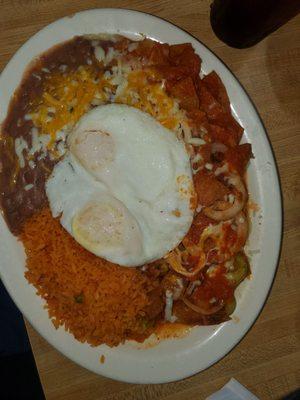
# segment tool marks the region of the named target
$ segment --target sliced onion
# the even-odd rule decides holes
[[[166,290],[166,297],[165,314],[165,320],[171,322],[172,322],[173,304],[173,295],[171,291],[170,290]]]
[[[201,285],[201,281],[199,280],[194,281],[190,282],[190,283],[187,288],[185,293],[189,296],[192,294],[196,287],[200,286]]]
[[[228,173],[228,164],[226,163],[216,169],[214,172],[215,176],[217,176],[223,174]]]
[[[223,300],[217,305],[213,307],[208,310],[199,306],[200,305],[196,305],[191,302],[185,297],[181,299],[186,305],[194,311],[200,314],[205,315],[211,315],[219,311],[223,308],[224,304]]]
[[[187,277],[193,277],[200,272],[201,269],[203,269],[206,263],[206,256],[202,251],[199,255],[199,261],[196,267],[193,271],[189,271],[184,268],[181,261],[180,254],[178,254],[175,250],[170,253],[166,259],[166,260],[170,265],[172,269],[178,273]]]
[[[227,203],[231,206],[229,208],[221,210],[214,209],[214,206],[204,208],[203,211],[206,216],[217,221],[223,221],[231,219],[235,217],[244,207],[245,203],[247,199],[247,193],[245,187],[241,178],[238,174],[230,174],[228,177],[228,183],[233,186],[235,190],[239,193],[235,195],[235,199],[233,203]]]
[[[237,227],[237,240],[234,246],[233,252],[236,253],[243,247],[247,239],[249,231],[249,226],[248,221],[244,213],[240,212],[235,218],[234,222]]]

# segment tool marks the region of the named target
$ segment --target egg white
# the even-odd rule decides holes
[[[61,222],[65,229],[84,247],[95,254],[115,263],[126,266],[139,266],[162,257],[180,243],[192,223],[194,210],[191,206],[191,199],[194,194],[190,161],[184,143],[178,139],[173,132],[165,128],[149,115],[137,109],[123,105],[112,104],[95,108],[83,117],[68,138],[69,150],[64,158],[55,167],[46,185],[46,190],[53,216],[61,216]],[[108,203],[114,226],[117,215],[122,215],[118,223],[121,230],[106,227],[105,216],[98,218],[96,209],[101,215]],[[80,218],[91,205],[88,218]],[[91,218],[91,212],[95,212],[95,219]],[[111,240],[104,236],[109,232]],[[93,223],[97,219],[100,224]]]

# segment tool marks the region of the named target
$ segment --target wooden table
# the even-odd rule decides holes
[[[299,236],[300,206],[299,185],[300,178],[299,153],[300,110],[300,15],[255,47],[244,50],[238,50],[227,47],[214,36],[209,24],[209,0],[131,0],[104,1],[88,0],[0,0],[0,71],[13,54],[30,36],[49,23],[61,17],[84,9],[98,7],[122,7],[144,11],[165,18],[186,30],[209,46],[230,68],[242,83],[256,105],[265,124],[274,149],[280,173],[284,199],[285,220],[283,245],[280,265],[271,293],[262,313],[248,334],[230,354],[209,369],[190,378],[179,382],[161,385],[132,385],[114,381],[94,374],[74,364],[59,353],[41,338],[27,322],[27,328],[46,397],[50,399],[102,399],[111,400],[140,399],[147,400],[162,399],[166,400],[203,399],[224,385],[233,376],[261,399],[278,399],[300,386],[299,371],[300,364],[299,349],[299,313],[297,316],[297,291],[300,274],[296,270],[300,263]]]

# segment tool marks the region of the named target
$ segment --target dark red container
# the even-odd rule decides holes
[[[231,47],[242,48],[250,47],[256,44],[295,16],[300,12],[300,0],[214,0],[211,6],[211,11],[210,15],[211,25],[217,37]]]

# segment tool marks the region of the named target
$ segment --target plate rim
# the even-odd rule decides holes
[[[42,31],[46,29],[50,29],[57,23],[67,18],[72,18],[81,14],[85,14],[93,12],[109,12],[117,14],[122,13],[139,14],[155,20],[183,32],[202,46],[217,59],[220,64],[227,70],[232,78],[246,96],[253,109],[255,115],[258,119],[264,133],[264,137],[267,141],[268,148],[274,165],[273,176],[276,182],[276,194],[280,203],[278,204],[280,213],[277,217],[279,218],[278,233],[279,236],[275,255],[276,261],[273,266],[272,274],[272,278],[267,291],[264,295],[264,299],[261,303],[259,308],[256,309],[255,316],[241,331],[238,338],[230,345],[225,347],[221,355],[207,363],[206,367],[198,370],[182,373],[180,377],[164,377],[160,380],[154,379],[144,380],[138,379],[136,380],[123,378],[112,373],[107,373],[107,371],[100,372],[95,370],[84,363],[77,360],[64,351],[63,346],[57,345],[54,340],[49,340],[31,320],[30,316],[24,313],[26,318],[38,333],[56,349],[69,359],[95,373],[95,372],[104,376],[126,382],[137,383],[161,383],[170,382],[186,378],[202,371],[208,368],[223,358],[232,351],[251,329],[259,316],[268,298],[274,282],[277,272],[282,248],[283,228],[283,206],[282,191],[280,183],[280,176],[273,148],[265,126],[258,111],[256,106],[242,84],[228,66],[207,46],[200,40],[185,30],[179,27],[175,24],[165,19],[152,14],[126,8],[92,8],[71,14],[58,19],[43,27],[23,43],[9,60],[2,72],[0,76],[0,82],[4,71],[8,70],[10,62],[17,56],[19,51],[36,36]],[[12,293],[9,289],[9,283],[0,271],[1,278],[14,302],[18,305]]]

